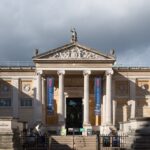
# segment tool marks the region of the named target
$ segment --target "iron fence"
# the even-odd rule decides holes
[[[115,135],[117,136],[109,135],[101,135],[99,136],[98,134],[97,139],[97,150],[103,150],[116,149],[120,149],[122,150],[126,148],[127,144],[127,136],[125,135],[119,135],[121,136]]]
[[[97,136],[96,145],[96,150],[111,150],[113,149],[118,150],[122,150],[126,149],[127,143],[127,136],[125,135],[118,136],[102,135],[95,135]],[[51,149],[51,144],[53,144],[50,136],[21,136],[21,149],[25,150],[53,150],[53,148]],[[76,145],[80,144],[78,143],[74,144]],[[73,148],[76,149],[76,147]],[[74,142],[73,140],[72,142]]]
[[[25,150],[49,150],[50,145],[49,142],[49,137],[47,136],[21,136],[20,142],[21,144],[22,149]]]

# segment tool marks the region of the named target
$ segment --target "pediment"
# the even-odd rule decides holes
[[[84,49],[77,47],[75,47],[61,51],[56,52],[52,54],[51,54],[45,58],[52,59],[99,59],[103,60],[107,59],[103,56],[97,54],[93,52],[88,51]]]
[[[114,58],[106,55],[98,51],[91,49],[88,48],[80,45],[78,44],[72,44],[68,45],[55,49],[39,55],[36,57],[32,57],[35,59],[46,60],[44,59],[49,60],[114,60]]]

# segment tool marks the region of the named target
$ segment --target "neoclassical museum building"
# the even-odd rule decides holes
[[[105,127],[113,127],[119,130],[127,131],[138,126],[135,123],[141,118],[150,117],[150,68],[144,67],[118,67],[114,64],[116,60],[115,51],[111,50],[109,54],[105,54],[98,50],[93,49],[79,44],[77,40],[76,32],[74,30],[72,34],[71,42],[60,47],[41,53],[39,53],[37,49],[32,59],[35,65],[31,66],[0,66],[0,118],[10,117],[15,118],[19,121],[25,121],[28,123],[28,127],[32,127],[36,122],[40,121],[51,131],[57,132],[63,130],[68,134],[70,129],[75,128],[85,132],[89,129],[98,130],[102,131]]]

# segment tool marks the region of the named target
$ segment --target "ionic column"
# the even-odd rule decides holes
[[[131,105],[131,113],[130,118],[135,118],[136,114],[136,100],[135,96],[136,84],[136,79],[130,79],[130,98],[129,105]]]
[[[63,70],[61,70],[57,72],[59,77],[59,96],[58,109],[59,119],[58,120],[60,125],[62,125],[64,122],[64,77],[65,71]]]
[[[103,95],[103,106],[102,117],[103,115],[102,124],[105,125],[106,123],[106,95]]]
[[[89,125],[90,124],[89,119],[89,76],[91,73],[91,71],[87,70],[89,71],[85,71],[83,72],[84,78],[84,109],[83,124],[85,125]]]
[[[135,114],[136,108],[135,100],[130,100],[129,102],[128,100],[128,105],[132,106],[129,108],[131,108],[130,111],[130,119],[131,119],[135,118]]]
[[[116,113],[117,105],[117,101],[115,99],[115,80],[112,80],[112,122],[114,127],[116,124]]]
[[[111,90],[111,84],[112,78],[113,70],[109,70],[111,71],[106,71],[106,125],[111,125],[112,123],[112,103],[111,92],[112,88]]]
[[[37,74],[37,90],[36,94],[37,92],[36,99],[36,104],[35,109],[37,110],[35,116],[36,114],[36,121],[42,121],[42,81],[41,74],[42,76],[42,71],[38,71]]]
[[[13,116],[14,118],[18,118],[19,116],[18,112],[19,110],[19,97],[18,93],[19,89],[19,80],[20,79],[16,78],[12,80],[13,90],[13,98],[11,99],[13,99],[12,103],[13,109]]]
[[[45,91],[46,93],[45,89],[46,83],[45,85],[46,79],[44,78],[42,78],[42,120],[45,125],[46,121],[46,108],[45,95]]]
[[[116,123],[116,111],[117,103],[114,99],[113,102],[113,124],[115,127]]]
[[[107,80],[103,79],[103,91],[102,89],[103,93],[103,101],[102,114],[102,125],[105,125],[106,119],[106,115],[105,117],[106,113],[106,81]]]
[[[128,106],[126,105],[124,105],[123,108],[123,122],[126,122],[128,119],[128,108],[127,110]]]

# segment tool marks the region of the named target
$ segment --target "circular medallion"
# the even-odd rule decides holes
[[[24,89],[25,92],[29,92],[30,90],[30,85],[28,84],[26,84],[23,89]]]

